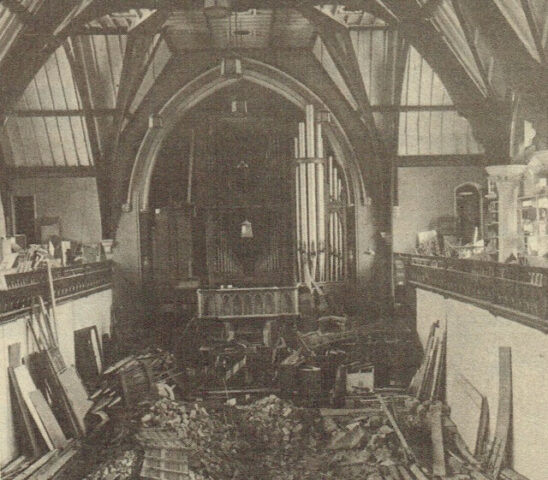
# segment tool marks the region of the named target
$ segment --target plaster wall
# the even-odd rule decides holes
[[[59,217],[61,221],[61,230],[63,238],[84,243],[96,243],[101,241],[102,235],[100,214],[96,180],[93,176],[80,178],[16,178],[10,183],[11,195],[18,196],[35,195],[36,217]]]
[[[96,325],[100,339],[104,333],[110,334],[111,324],[111,316],[110,312],[112,300],[112,290],[106,290],[85,297],[59,304],[57,308],[57,326],[60,351],[67,365],[74,365],[75,361],[74,338],[74,331]],[[17,456],[18,452],[16,442],[8,373],[8,346],[15,343],[20,343],[22,359],[37,349],[26,325],[27,317],[22,316],[0,325],[0,378],[0,465],[3,465]]]
[[[417,289],[417,329],[421,343],[425,346],[431,323],[439,320],[447,323],[448,334],[447,353],[447,402],[453,410],[463,411],[466,407],[457,382],[458,377],[462,375],[487,399],[489,407],[490,438],[493,438],[497,418],[499,365],[499,346],[510,346],[512,351],[513,408],[513,468],[531,480],[545,480],[548,476],[548,458],[545,447],[548,442],[548,402],[544,401],[548,396],[548,335],[500,316],[495,316],[486,310],[424,290]],[[465,419],[454,419],[459,428],[465,429]]]
[[[395,252],[404,253],[414,253],[417,232],[431,230],[431,224],[441,217],[454,216],[454,188],[465,182],[474,182],[483,186],[485,175],[483,167],[461,166],[455,167],[410,167],[398,168],[398,205],[393,214],[393,243]]]

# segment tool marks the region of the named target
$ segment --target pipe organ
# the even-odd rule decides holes
[[[326,236],[325,221],[325,161],[323,151],[323,141],[321,131],[321,123],[315,121],[313,105],[306,105],[305,122],[300,122],[298,128],[298,136],[295,140],[296,178],[295,184],[296,192],[297,261],[298,279],[302,283],[310,278],[321,281],[325,278],[325,240]]]
[[[331,282],[341,281],[345,278],[346,252],[345,244],[346,234],[345,236],[346,227],[345,223],[346,217],[346,204],[345,193],[343,189],[343,184],[338,167],[334,161],[333,157],[329,155],[328,162],[328,184],[329,200],[327,210],[328,237],[327,256],[328,258],[327,265],[326,281]]]
[[[345,199],[342,178],[332,156],[325,158],[322,131],[322,123],[315,118],[313,105],[307,105],[305,112],[305,121],[298,124],[298,135],[294,140],[294,151],[296,166],[295,178],[297,261],[297,276],[299,282],[308,283],[311,279],[317,282],[328,282],[341,281],[345,275]]]

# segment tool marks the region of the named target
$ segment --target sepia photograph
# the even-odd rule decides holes
[[[548,480],[548,0],[0,0],[0,480]]]

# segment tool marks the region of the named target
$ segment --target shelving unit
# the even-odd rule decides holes
[[[529,256],[541,257],[548,253],[548,192],[539,193],[541,194],[519,197],[518,200],[518,215],[519,233],[523,242],[524,253]]]
[[[497,254],[499,247],[499,203],[496,195],[491,193],[485,197],[486,199],[486,205],[484,225],[484,235],[485,243],[490,253]]]

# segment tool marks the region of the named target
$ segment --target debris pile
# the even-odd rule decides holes
[[[246,469],[238,458],[245,455],[251,446],[234,431],[233,425],[226,420],[222,413],[210,413],[202,406],[197,403],[193,404],[180,403],[167,399],[160,399],[151,407],[150,412],[142,417],[143,429],[139,434],[137,439],[150,438],[150,430],[173,430],[176,434],[181,446],[189,451],[189,468],[196,474],[209,478],[235,478]]]
[[[119,361],[105,370],[102,377],[101,385],[90,398],[95,402],[88,416],[88,420],[95,430],[104,425],[110,417],[113,407],[122,404],[126,407],[134,406],[146,400],[154,400],[161,397],[175,398],[174,389],[178,388],[180,394],[184,388],[184,383],[181,379],[183,374],[178,370],[176,360],[172,354],[160,349],[152,349],[137,355],[131,355]]]
[[[320,433],[316,427],[318,423],[313,413],[304,409],[295,407],[290,403],[283,400],[274,395],[258,400],[249,406],[240,407],[246,438],[267,444],[274,448],[288,450],[296,448],[316,447],[320,438]]]
[[[127,480],[134,477],[139,461],[139,456],[136,450],[126,450],[116,457],[111,459],[103,464],[93,473],[85,477],[85,480]]]

